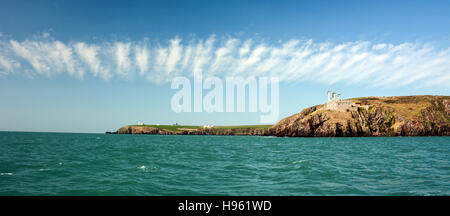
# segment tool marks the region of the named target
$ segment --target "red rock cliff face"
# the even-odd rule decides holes
[[[369,105],[368,109],[361,107],[353,111],[343,111],[327,110],[319,109],[323,106],[316,106],[305,109],[301,112],[293,115],[282,120],[268,130],[267,135],[277,136],[300,137],[327,137],[358,136],[446,136],[450,135],[450,97],[446,96],[405,96],[407,97],[371,98],[353,99],[360,104]]]

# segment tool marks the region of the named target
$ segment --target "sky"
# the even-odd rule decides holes
[[[328,89],[340,92],[343,98],[371,96],[422,95],[450,95],[450,1],[200,1],[0,1],[0,131],[28,131],[101,133],[139,122],[150,124],[222,125],[259,124],[260,112],[211,112],[174,112],[171,108],[171,98],[178,91],[170,88],[173,78],[180,76],[192,78],[194,72],[201,72],[204,77],[215,76],[221,78],[232,76],[251,77],[279,77],[279,119],[299,112],[304,108],[326,102]]]

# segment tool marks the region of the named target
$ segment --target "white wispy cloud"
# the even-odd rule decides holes
[[[178,61],[181,59],[182,55],[182,48],[180,45],[181,40],[177,37],[176,39],[170,40],[166,66],[166,71],[169,75],[174,70],[177,65]]]
[[[83,78],[84,71],[79,67],[76,66],[76,60],[73,55],[73,51],[72,47],[57,40],[52,40],[48,41],[45,37],[43,40],[35,41],[37,40],[27,40],[20,42],[14,40],[10,40],[9,43],[2,43],[5,49],[10,49],[14,55],[7,56],[14,61],[19,61],[22,59],[29,63],[36,73],[50,76],[56,73],[61,73],[66,72],[70,75],[80,78]]]
[[[116,70],[118,74],[119,75],[123,77],[127,76],[130,71],[131,61],[129,57],[131,44],[128,42],[129,43],[116,42],[114,47],[113,50],[115,56],[115,60],[117,65],[117,70]]]
[[[411,85],[440,86],[447,87],[450,82],[450,48],[435,47],[426,43],[401,43],[397,44],[381,43],[373,43],[369,41],[357,41],[341,43],[317,42],[310,40],[295,40],[271,42],[229,37],[218,38],[214,34],[205,39],[194,39],[187,41],[179,37],[175,37],[162,43],[151,43],[146,40],[139,41],[91,43],[80,41],[61,42],[48,35],[22,41],[10,40],[0,37],[0,75],[6,76],[28,72],[37,75],[51,76],[64,73],[80,79],[87,76],[98,77],[105,80],[135,77],[143,77],[151,82],[166,83],[176,76],[185,76],[192,77],[194,73],[202,73],[204,77],[213,75],[221,77],[232,76],[274,76],[285,82],[308,81],[327,84],[342,83],[365,84],[375,86],[402,86]]]
[[[101,66],[101,64],[100,60],[98,56],[99,56],[100,47],[96,45],[89,45],[82,42],[74,43],[74,47],[79,59],[85,63],[90,71],[92,72],[94,76],[103,78],[104,80],[108,80],[110,79],[112,75],[111,75],[109,70]]]
[[[135,55],[137,67],[139,68],[139,74],[142,76],[144,76],[148,69],[149,59],[149,54],[148,50],[145,46],[141,47],[142,46],[136,46],[135,49]]]
[[[15,68],[19,68],[20,66],[20,64],[1,55],[0,56],[0,74],[6,74],[14,72]]]

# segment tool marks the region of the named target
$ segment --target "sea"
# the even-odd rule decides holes
[[[99,196],[119,195],[144,196],[226,195],[297,196],[324,195],[386,195],[390,196],[411,195],[425,196],[450,195],[450,137],[371,137],[349,138],[289,138],[246,136],[190,136],[94,134],[70,133],[0,132],[0,195],[56,195],[69,196],[76,195]]]

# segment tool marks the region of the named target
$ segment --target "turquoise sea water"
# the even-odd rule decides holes
[[[287,138],[232,136],[180,136],[43,133],[0,132],[0,195],[450,195],[450,137],[325,138]]]

